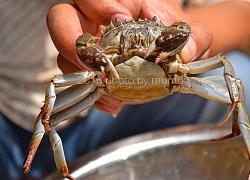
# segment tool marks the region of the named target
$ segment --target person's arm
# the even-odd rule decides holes
[[[198,21],[205,23],[211,30],[213,34],[213,40],[212,45],[210,49],[210,56],[213,56],[219,53],[223,53],[228,52],[232,50],[238,50],[245,51],[249,47],[250,43],[250,2],[237,0],[235,1],[230,1],[218,3],[206,6],[199,7],[186,10],[185,13],[190,17]]]

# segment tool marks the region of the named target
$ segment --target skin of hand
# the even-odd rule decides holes
[[[188,16],[184,13],[176,0],[101,0],[97,1],[89,0],[74,0],[75,4],[72,5],[68,4],[60,4],[53,7],[48,14],[47,21],[48,28],[52,39],[59,53],[58,58],[58,66],[65,74],[88,68],[78,59],[76,54],[75,41],[79,36],[85,32],[89,32],[94,36],[100,37],[101,29],[105,29],[111,20],[114,24],[117,17],[122,20],[129,19],[127,20],[133,19],[137,20],[139,18],[143,19],[145,18],[150,19],[155,15],[165,24],[171,24],[179,21],[183,21],[189,24],[192,30],[191,37],[183,50],[184,58],[185,63],[198,59],[203,59],[209,56],[209,48],[212,42],[212,34],[209,28],[199,21],[192,19],[192,11],[188,11]],[[92,106],[107,113],[117,114],[122,108],[124,102],[109,96],[103,95],[101,99]]]

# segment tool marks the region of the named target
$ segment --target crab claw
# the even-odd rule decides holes
[[[102,52],[102,48],[99,46],[95,44],[93,44],[95,40],[99,39],[101,38],[95,37],[88,33],[85,33],[77,39],[76,44],[77,49],[76,47],[77,54],[80,60],[87,66],[92,70],[96,72],[97,75],[103,79],[106,79],[105,74],[105,68],[106,68],[113,74],[116,79],[119,79],[119,76],[113,64],[109,58],[104,54]]]
[[[167,59],[167,57],[172,55],[173,52],[172,51],[170,52],[164,52],[160,53],[156,59],[155,59],[154,63],[155,65],[164,60],[165,59]]]
[[[119,79],[119,77],[118,73],[115,68],[111,61],[106,57],[105,58],[106,63],[105,66],[116,79]],[[109,83],[109,81],[106,76],[104,71],[104,67],[102,66],[99,68],[103,70],[101,71],[94,71],[96,75],[100,77],[101,78],[103,82],[108,83]]]
[[[186,43],[186,40],[185,42],[181,44],[181,45],[170,51],[165,52],[163,51],[160,53],[159,54],[157,58],[155,59],[154,64],[157,64],[165,59],[166,59],[170,56],[172,56],[178,53],[179,53]],[[162,49],[156,45],[155,40],[149,47],[145,54],[144,59],[145,59],[153,53],[153,52],[158,51],[160,50],[158,49]]]
[[[157,49],[161,48],[156,45],[156,40],[154,40],[149,47],[145,54],[144,59],[148,58],[153,52],[159,50]],[[164,59],[166,59],[172,52],[172,51],[170,52],[164,52],[163,54],[163,52],[159,54],[154,63],[155,64],[157,64]]]
[[[106,57],[107,62],[107,66],[106,66],[112,74],[113,74],[116,79],[119,79],[119,77],[118,73],[115,68],[112,62],[107,58]]]
[[[173,25],[165,27],[165,28],[157,38],[149,45],[148,49],[145,54],[144,59],[145,59],[149,56],[154,52],[158,53],[159,54],[154,63],[156,64],[163,60],[168,58],[169,57],[181,52],[181,51],[187,42],[190,36],[191,31],[189,26],[185,23],[184,22],[180,22],[178,23],[174,23]]]
[[[155,43],[155,39],[150,45],[148,48],[148,49],[145,54],[144,59],[145,59],[152,54],[152,51],[153,53],[156,48],[157,47]]]

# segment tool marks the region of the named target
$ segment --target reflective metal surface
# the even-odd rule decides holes
[[[205,142],[201,140],[215,138],[231,132],[231,126],[203,125],[186,126],[170,129],[139,135],[119,141],[80,158],[69,166],[70,171],[72,176],[79,180],[168,180],[245,180],[249,177],[248,176],[250,165],[246,148],[241,136],[228,140],[217,142]],[[50,180],[63,179],[56,171],[45,180]]]

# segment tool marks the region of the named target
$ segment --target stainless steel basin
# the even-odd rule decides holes
[[[204,142],[203,140],[214,138],[230,133],[232,126],[202,125],[185,126],[169,129],[148,133],[128,138],[114,143],[80,158],[68,166],[72,176],[79,180],[167,180],[247,180],[250,166],[248,155],[242,136],[218,142]],[[45,180],[50,180],[63,179],[56,171]]]

